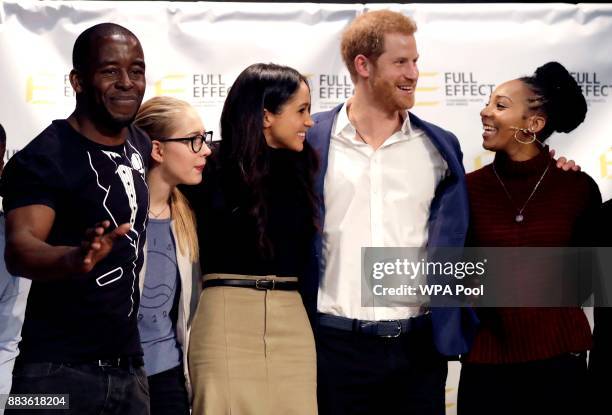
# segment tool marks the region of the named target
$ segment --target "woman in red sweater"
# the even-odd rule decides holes
[[[585,98],[575,80],[561,64],[550,62],[537,69],[534,75],[505,82],[496,88],[481,114],[483,129],[483,147],[496,153],[493,163],[467,175],[471,217],[467,243],[472,246],[491,247],[558,247],[575,245],[582,222],[600,207],[601,197],[596,184],[586,173],[562,170],[555,167],[547,146],[541,144],[554,132],[570,132],[584,120],[587,109]],[[470,353],[463,357],[458,400],[458,414],[463,415],[492,414],[581,414],[587,402],[584,391],[586,380],[586,352],[591,346],[591,333],[587,319],[580,307],[550,308],[483,308],[477,309],[482,324]],[[525,278],[525,286],[538,277],[538,273],[524,269],[511,278]]]

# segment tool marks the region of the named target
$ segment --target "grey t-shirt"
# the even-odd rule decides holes
[[[177,264],[175,243],[170,228],[171,219],[149,219],[147,230],[147,259],[143,291],[138,316],[138,324],[144,356],[145,370],[149,376],[174,368],[180,364],[181,355],[176,336],[176,313],[173,309],[180,291],[180,282]]]

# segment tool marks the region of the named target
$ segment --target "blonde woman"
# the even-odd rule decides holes
[[[192,309],[196,307],[191,298],[197,298],[199,270],[197,265],[199,252],[194,215],[186,199],[177,188],[178,184],[194,185],[202,182],[202,171],[211,152],[208,146],[212,139],[212,131],[206,131],[198,114],[188,103],[171,97],[155,97],[144,103],[136,116],[135,124],[148,134],[152,142],[151,160],[147,180],[150,195],[149,216],[145,254],[145,265],[140,277],[141,301],[138,318],[139,327],[150,391],[151,414],[189,415],[189,401],[190,389],[187,362],[188,330]]]

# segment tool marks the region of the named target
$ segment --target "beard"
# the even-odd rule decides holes
[[[404,95],[399,91],[395,81],[386,79],[379,75],[378,70],[374,70],[372,77],[370,77],[368,81],[373,92],[374,99],[390,111],[404,111],[414,107],[414,94],[410,95]],[[414,86],[416,88],[416,82]]]

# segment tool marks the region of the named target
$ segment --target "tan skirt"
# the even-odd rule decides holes
[[[237,287],[211,287],[203,290],[192,325],[188,357],[193,393],[193,415],[317,415],[316,384],[316,354],[312,331],[300,296],[298,291],[265,290]],[[203,280],[224,278],[241,279],[274,279],[288,281],[297,279],[271,276],[262,277],[228,274],[207,274]]]

